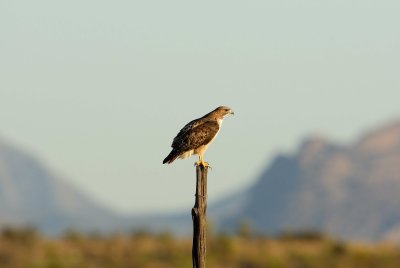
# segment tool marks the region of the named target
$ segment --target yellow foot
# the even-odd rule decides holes
[[[202,166],[206,168],[210,168],[212,169],[208,162],[202,161],[198,161],[197,163],[196,161],[194,165],[197,166]]]

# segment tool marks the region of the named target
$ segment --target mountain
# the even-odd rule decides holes
[[[65,182],[47,168],[33,156],[28,154],[21,150],[4,142],[0,141],[0,226],[22,226],[31,225],[37,228],[44,233],[52,235],[58,234],[71,228],[83,231],[109,231],[124,227],[128,221],[127,217],[119,215],[106,208],[101,206],[73,187]]]
[[[294,153],[277,155],[261,174],[254,184],[245,189],[234,193],[214,204],[209,204],[208,219],[218,231],[234,231],[245,221],[250,223],[255,232],[270,235],[275,235],[285,231],[317,230],[345,240],[385,240],[400,241],[400,122],[395,122],[371,131],[352,144],[336,144],[323,137],[309,137],[302,142]],[[168,230],[178,234],[191,234],[192,226],[189,209],[182,213],[158,215],[135,216],[121,215],[101,206],[51,172],[33,156],[0,141],[0,226],[32,224],[45,234],[59,234],[70,228],[86,231],[110,232],[119,230],[123,231],[144,228],[157,231]]]
[[[256,183],[249,188],[216,204],[210,208],[210,213],[219,229],[224,230],[231,230],[235,228],[244,220],[248,221],[257,232],[273,235],[283,231],[310,230],[318,230],[345,239],[370,240],[391,240],[400,241],[400,122],[396,122],[372,131],[361,138],[353,144],[347,145],[339,145],[320,137],[311,137],[305,140],[294,154],[278,155],[262,173]]]

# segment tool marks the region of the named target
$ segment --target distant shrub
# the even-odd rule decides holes
[[[18,228],[14,227],[4,227],[1,231],[1,238],[5,240],[16,242],[25,243],[29,243],[33,242],[38,238],[38,234],[36,229],[33,227]]]
[[[320,241],[328,239],[325,235],[317,231],[311,230],[300,230],[298,231],[286,231],[281,233],[278,237],[278,239],[283,240],[292,240],[311,241]]]
[[[148,238],[154,235],[149,231],[149,230],[145,228],[140,228],[142,229],[138,229],[132,232],[131,235],[132,239],[135,239]]]
[[[68,229],[64,234],[64,239],[68,241],[75,242],[81,241],[86,237],[83,234],[78,231],[73,229]]]
[[[338,256],[345,255],[347,251],[347,247],[344,243],[339,241],[334,241],[330,246],[330,253],[336,256]]]
[[[254,231],[250,221],[249,220],[245,220],[241,222],[238,228],[237,233],[241,238],[250,238],[254,233]]]

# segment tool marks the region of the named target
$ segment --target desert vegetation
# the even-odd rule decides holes
[[[73,231],[66,232],[62,237],[52,238],[42,236],[33,229],[22,229],[4,228],[0,236],[0,267],[19,268],[98,268],[116,267],[127,268],[132,267],[147,268],[191,267],[191,237],[175,237],[166,232],[156,234],[143,231],[137,231],[130,234],[117,234],[106,236],[96,234],[86,235]],[[217,234],[209,234],[208,239],[207,257],[208,267],[254,268],[258,267],[321,268],[338,267],[342,268],[353,267],[373,268],[380,267],[391,268],[400,267],[400,247],[395,245],[379,244],[346,243],[334,240],[314,232],[286,233],[274,239],[252,235],[248,228],[242,228],[237,235]]]

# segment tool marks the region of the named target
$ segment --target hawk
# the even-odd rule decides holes
[[[173,140],[171,147],[173,148],[167,157],[163,160],[163,164],[167,163],[170,164],[178,157],[184,159],[196,153],[199,157],[199,161],[194,164],[206,167],[210,165],[204,161],[203,156],[208,147],[217,135],[221,127],[222,122],[225,116],[235,113],[228,107],[224,106],[219,107],[200,118],[193,120],[183,127]]]

